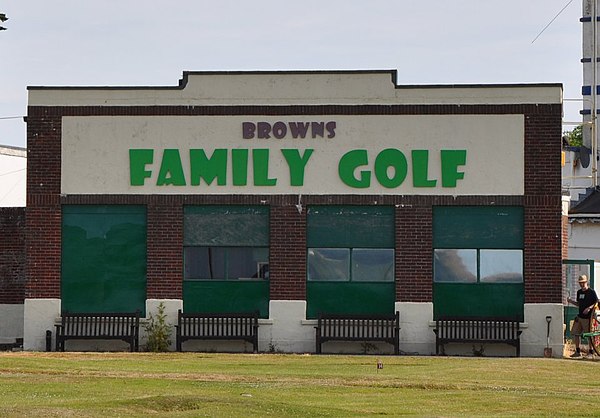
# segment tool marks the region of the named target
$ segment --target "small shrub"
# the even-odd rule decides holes
[[[362,353],[364,354],[368,354],[371,352],[378,350],[378,347],[374,344],[367,342],[363,342],[361,343]]]
[[[473,355],[476,357],[483,357],[484,355],[485,348],[484,345],[480,345],[480,349],[476,349],[475,345],[473,345],[472,348]]]
[[[280,351],[275,343],[271,342],[270,341],[268,352],[271,353],[279,353]]]
[[[147,336],[146,351],[153,352],[167,352],[170,346],[171,326],[166,322],[165,305],[161,302],[158,306],[156,315],[150,314],[148,321],[144,326]]]

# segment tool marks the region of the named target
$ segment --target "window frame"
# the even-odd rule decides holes
[[[184,246],[184,273],[183,271],[184,280],[193,281],[238,281],[242,280],[246,281],[253,280],[269,280],[269,246],[188,246]],[[191,248],[206,249],[224,249],[223,264],[222,268],[225,277],[192,277],[187,275],[186,262],[187,259],[186,250]],[[256,262],[257,277],[231,277],[230,274],[230,258],[231,260],[230,251],[234,249],[265,250],[266,252],[266,261],[258,260]],[[261,270],[264,270],[266,266],[266,274],[261,278]]]
[[[352,247],[308,247],[307,250],[306,270],[307,282],[321,282],[344,283],[391,283],[395,282],[395,248]],[[354,252],[357,250],[376,250],[391,251],[391,279],[389,280],[380,279],[376,280],[355,280],[354,275]],[[347,277],[345,280],[325,279],[317,279],[311,278],[310,271],[310,262],[311,258],[309,254],[311,250],[348,250],[348,255],[346,269],[347,273]]]
[[[433,283],[455,284],[469,284],[473,285],[482,284],[524,284],[524,250],[516,248],[433,248]],[[463,250],[476,251],[476,281],[467,281],[463,280],[459,281],[450,281],[446,280],[442,281],[436,279],[436,251],[443,250]],[[481,251],[503,251],[520,252],[520,271],[521,281],[500,281],[482,280],[481,273]]]
[[[186,205],[184,209],[184,235],[182,251],[183,281],[205,281],[209,282],[222,281],[269,281],[270,249],[269,235],[270,215],[269,207],[253,205]],[[202,272],[202,268],[187,268],[187,262],[189,258],[187,250],[192,248],[213,250],[218,249],[224,249],[223,264],[220,268],[223,272],[224,277],[205,277],[188,275],[188,270]],[[256,258],[253,262],[256,266],[257,277],[230,277],[230,272],[235,259],[231,253],[237,249],[244,249],[249,250],[252,258]],[[239,231],[229,230],[221,223],[214,220],[227,215],[242,217],[238,222],[261,229],[259,230],[254,229],[255,235],[239,236]],[[203,233],[198,234],[198,230],[194,230],[194,225],[198,226],[195,216],[206,216],[208,220],[213,219],[212,224],[217,226],[207,234]],[[254,251],[259,250],[259,255],[254,257]],[[261,278],[261,271],[267,271]],[[186,224],[189,215],[190,225]],[[200,221],[200,226],[207,221]],[[191,236],[185,235],[188,230]]]

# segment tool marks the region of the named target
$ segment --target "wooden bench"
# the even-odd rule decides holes
[[[522,331],[520,328],[520,321],[516,319],[504,318],[475,318],[453,317],[441,317],[436,320],[436,325],[434,332],[436,335],[436,354],[439,355],[440,349],[447,343],[504,343],[516,347],[516,356],[520,358],[520,335]]]
[[[393,315],[351,315],[319,314],[316,328],[316,353],[321,355],[322,349],[322,344],[329,341],[385,342],[394,346],[394,354],[399,355],[399,311]]]
[[[65,341],[75,339],[84,340],[99,339],[122,340],[129,343],[131,352],[139,350],[139,327],[140,311],[129,313],[83,313],[63,312],[61,319],[61,323],[56,325],[56,351],[65,351]]]
[[[246,341],[252,344],[254,353],[258,352],[258,311],[250,313],[188,313],[178,310],[178,323],[176,326],[176,350],[182,352],[182,343],[188,340],[241,340]]]

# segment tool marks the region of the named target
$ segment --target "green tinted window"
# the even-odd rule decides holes
[[[62,223],[62,244],[61,297],[63,310],[78,312],[119,312],[140,310],[144,314],[146,295],[146,209],[142,206],[99,205],[79,206],[63,206]]]
[[[308,247],[334,248],[339,247],[386,248],[393,248],[395,240],[394,227],[394,208],[389,206],[310,206],[307,213],[307,237]]]
[[[524,238],[524,213],[522,207],[512,206],[439,206],[433,208],[433,248],[503,248],[522,249]]]
[[[483,316],[523,318],[524,294],[524,262],[523,258],[524,234],[524,212],[522,207],[512,206],[457,206],[443,207],[439,206],[433,209],[434,309],[434,318],[444,315],[453,316],[479,317]]]
[[[269,240],[269,207],[255,206],[186,206],[184,210],[184,246],[268,246]]]
[[[395,290],[394,274],[395,234],[394,208],[390,206],[310,206],[307,213],[307,318],[315,318],[320,312],[347,314],[378,314],[394,312]]]
[[[210,205],[212,206],[188,206],[184,208],[184,284],[183,289],[184,309],[189,312],[242,312],[259,310],[261,317],[268,317],[269,287],[269,208],[264,206]]]
[[[268,207],[248,206],[189,206],[184,208],[184,276],[185,280],[196,279],[268,279],[269,271],[269,211]]]

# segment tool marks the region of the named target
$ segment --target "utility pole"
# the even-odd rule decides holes
[[[581,21],[583,24],[582,35],[583,33],[583,70],[584,86],[583,93],[584,97],[583,116],[583,145],[591,151],[590,161],[591,165],[591,187],[595,189],[598,185],[598,131],[597,122],[598,100],[598,0],[583,0],[582,15]],[[589,96],[586,100],[585,96]]]
[[[593,76],[592,81],[592,91],[591,128],[591,155],[592,187],[596,188],[598,184],[597,171],[598,162],[597,159],[597,110],[598,76],[597,72],[598,68],[598,55],[597,46],[598,36],[597,31],[598,9],[597,11],[598,0],[593,0],[592,22],[592,72]]]

